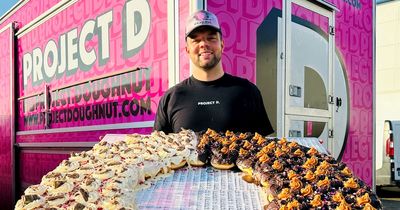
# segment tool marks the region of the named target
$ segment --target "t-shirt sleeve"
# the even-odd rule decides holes
[[[171,133],[172,131],[172,126],[169,119],[168,118],[167,109],[168,111],[168,104],[166,98],[167,98],[165,94],[160,100],[159,103],[157,110],[156,116],[153,128],[153,130],[160,131],[162,131],[166,133]]]
[[[253,97],[254,101],[254,125],[255,131],[263,135],[267,135],[271,134],[275,131],[274,130],[271,124],[263,102],[263,99],[260,92],[258,88],[254,85],[254,93]]]

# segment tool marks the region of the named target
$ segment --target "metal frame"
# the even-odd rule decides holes
[[[372,108],[373,114],[373,129],[372,134],[373,138],[372,147],[373,156],[372,165],[372,187],[374,192],[376,189],[376,142],[377,144],[376,135],[376,84],[376,34],[376,1],[373,1],[372,4],[372,9],[373,15],[372,13],[373,21],[373,33],[372,35],[373,39],[372,54],[373,52],[372,58],[373,58],[372,62],[373,74],[372,76],[373,78],[372,82],[373,86],[373,104]]]
[[[15,130],[16,132],[15,124],[15,120],[16,116],[15,111],[15,70],[14,72],[16,61],[14,56],[15,54],[15,41],[14,37],[15,33],[15,23],[11,22],[0,30],[0,34],[10,29],[10,38],[9,36],[10,48],[9,50],[10,54],[10,67],[9,65],[10,73],[10,79],[9,77],[10,90],[9,94],[10,98],[10,126],[11,129],[10,134],[11,134],[10,138],[10,142],[11,146],[10,151],[11,179],[12,187],[11,185],[12,199],[12,203],[15,204],[15,195],[16,191],[15,187],[16,179],[16,172],[15,159],[16,154],[14,145],[16,141],[15,138]]]
[[[171,87],[180,82],[180,74],[179,68],[180,70],[179,45],[179,40],[180,36],[179,31],[179,22],[180,18],[179,13],[179,0],[168,1],[168,57],[168,87]]]
[[[284,61],[284,90],[285,94],[282,100],[283,115],[282,118],[284,127],[282,132],[286,137],[289,131],[288,127],[289,123],[287,120],[297,116],[302,116],[302,119],[306,119],[308,115],[314,119],[324,117],[328,119],[328,129],[333,129],[333,124],[334,110],[332,105],[328,105],[328,111],[315,109],[295,107],[291,107],[288,102],[289,102],[288,98],[289,94],[288,81],[290,81],[291,63],[291,42],[291,26],[292,22],[291,20],[292,12],[291,14],[292,3],[294,3],[328,18],[329,24],[334,26],[335,10],[337,10],[335,7],[327,5],[321,5],[321,1],[292,0],[285,1],[285,3],[282,10],[284,19],[283,22],[284,25],[283,30],[284,38],[282,46],[284,47],[283,52],[285,52]],[[328,58],[329,71],[328,80],[329,80],[328,95],[333,95],[334,89],[334,71],[333,73],[334,65],[333,61],[334,57],[334,48],[335,44],[333,35],[329,35],[328,42],[329,57]],[[332,141],[328,141],[328,148],[331,148],[333,144]]]

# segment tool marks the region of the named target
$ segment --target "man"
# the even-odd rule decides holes
[[[189,17],[186,27],[186,51],[192,63],[192,76],[169,89],[161,99],[159,105],[154,126],[154,130],[160,130],[168,133],[175,132],[179,132],[182,128],[196,131],[203,131],[210,127],[215,130],[224,132],[228,130],[236,132],[257,132],[264,135],[268,135],[274,132],[264,107],[262,97],[257,87],[252,83],[245,79],[230,75],[224,72],[221,61],[221,58],[224,47],[221,29],[216,16],[212,13],[207,11],[202,10],[195,13]]]

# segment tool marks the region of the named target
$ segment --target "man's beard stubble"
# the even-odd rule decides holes
[[[211,70],[212,69],[220,62],[221,58],[221,57],[216,55],[214,56],[213,56],[212,60],[209,62],[202,65],[200,63],[200,67],[207,71],[207,70]]]

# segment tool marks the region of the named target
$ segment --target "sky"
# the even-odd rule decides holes
[[[19,0],[1,0],[0,3],[0,17],[4,15],[4,13],[5,13],[13,7]]]

